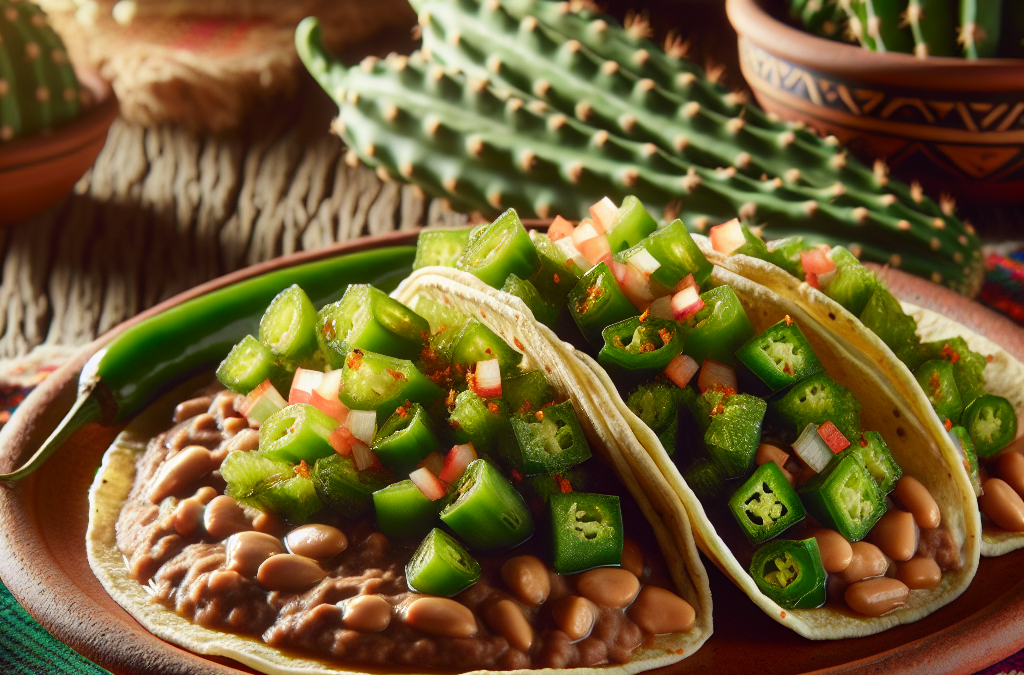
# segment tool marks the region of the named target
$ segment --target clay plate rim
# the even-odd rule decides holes
[[[238,673],[238,666],[232,661],[202,658],[153,637],[107,595],[89,569],[84,546],[86,503],[84,494],[100,456],[118,430],[91,425],[78,433],[41,471],[16,485],[0,488],[0,577],[18,601],[48,630],[80,653],[115,673]],[[1024,647],[1024,583],[1022,579],[1000,594],[994,592],[983,606],[927,635],[873,655],[813,672],[824,673],[914,673],[926,662],[933,673],[971,673]],[[59,420],[74,398],[79,368],[94,353],[133,323],[185,301],[251,276],[339,254],[413,242],[416,232],[397,232],[287,256],[242,269],[186,291],[120,325],[81,349],[71,361],[56,371],[27,397],[0,433],[0,468],[7,470],[39,444]],[[889,280],[897,294],[924,306],[943,310],[1000,343],[1020,358],[1024,355],[1024,332],[994,313],[939,286],[890,270]],[[716,634],[694,657],[663,671],[682,672],[708,659],[717,664]],[[725,597],[717,597],[716,623],[729,632],[734,612],[724,616]],[[1019,564],[1020,553],[983,561],[982,574],[986,565]],[[804,649],[833,650],[841,643],[812,642],[797,638]],[[60,536],[51,525],[66,525],[60,532],[80,532],[82,536]],[[752,663],[772,656],[763,652],[746,656]],[[722,660],[743,663],[722,650]],[[775,626],[750,605],[755,621],[761,618]],[[869,644],[888,634],[857,640]],[[953,616],[955,604],[938,611]],[[47,488],[61,484],[60,492]],[[41,502],[50,509],[36,509]]]

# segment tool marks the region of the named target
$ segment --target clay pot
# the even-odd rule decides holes
[[[0,226],[18,222],[40,213],[69,193],[74,185],[94,162],[106,140],[108,129],[118,113],[118,103],[109,85],[93,71],[77,71],[81,85],[91,93],[94,103],[72,122],[49,134],[24,138],[0,144]]]
[[[873,52],[867,49],[814,36],[775,18],[785,16],[783,3],[772,0],[727,0],[727,14],[738,35],[741,70],[762,108],[785,119],[803,121],[825,134],[834,134],[867,163],[883,157],[895,175],[907,181],[918,179],[932,196],[947,192],[964,201],[1024,202],[1024,59],[918,58],[910,54]]]

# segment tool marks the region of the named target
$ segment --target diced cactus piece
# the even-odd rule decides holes
[[[929,56],[952,56],[956,55],[955,44],[955,6],[947,0],[909,0],[905,17],[914,38],[915,45],[914,50],[915,55],[922,58]]]
[[[960,23],[958,39],[965,57],[969,59],[987,58],[996,56],[1000,39],[1001,17],[1003,0],[960,0]],[[1009,0],[1018,3],[1022,0]]]

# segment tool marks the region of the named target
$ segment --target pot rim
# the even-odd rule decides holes
[[[727,16],[741,39],[746,39],[777,57],[812,70],[855,81],[962,93],[967,92],[1020,91],[1024,83],[1024,60],[1001,58],[970,60],[953,57],[932,57],[922,59],[910,54],[886,52],[880,53],[819,37],[785,24],[768,14],[763,8],[764,0],[726,0]]]

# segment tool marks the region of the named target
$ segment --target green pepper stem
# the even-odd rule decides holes
[[[43,443],[31,458],[21,467],[10,473],[0,474],[0,482],[6,483],[18,481],[26,477],[41,467],[50,456],[59,449],[70,436],[87,424],[101,421],[103,417],[100,403],[94,394],[95,390],[91,389],[80,394],[71,409],[65,416],[57,427]]]

